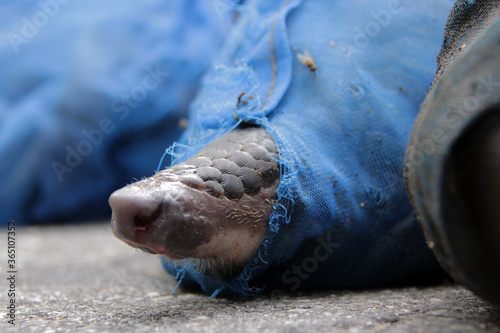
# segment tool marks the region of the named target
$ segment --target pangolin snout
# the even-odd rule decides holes
[[[185,188],[181,185],[174,183],[165,184],[166,190],[155,187],[154,177],[129,185],[112,193],[109,199],[109,203],[112,209],[112,231],[116,237],[131,246],[149,253],[166,255],[169,259],[181,259],[193,256],[199,244],[207,241],[210,237],[210,230],[213,226],[200,223],[197,218],[184,213],[182,206],[188,204],[180,199]],[[185,199],[194,202],[189,193],[185,193]],[[192,222],[186,224],[186,217]]]
[[[234,267],[242,267],[257,251],[267,230],[268,222],[276,200],[280,177],[277,146],[271,136],[263,127],[249,127],[235,130],[208,145],[186,161],[160,171],[150,177],[129,185],[113,193],[109,200],[113,212],[112,221],[114,234],[125,243],[148,252],[162,254],[173,261],[188,258],[202,259],[200,269],[206,269],[205,264],[229,271]]]

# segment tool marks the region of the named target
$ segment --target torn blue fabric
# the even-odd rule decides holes
[[[107,200],[111,192],[138,178],[151,174],[164,151],[180,134],[179,121],[187,116],[187,106],[195,95],[199,79],[212,61],[229,29],[232,6],[221,2],[216,5],[206,1],[111,1],[15,0],[0,3],[0,28],[3,32],[0,47],[0,62],[2,69],[0,82],[0,225],[14,218],[18,224],[79,221],[110,217],[110,211]]]
[[[266,288],[275,293],[285,289],[363,287],[384,285],[429,277],[440,270],[426,243],[403,188],[403,165],[405,149],[415,117],[433,79],[446,19],[454,2],[447,0],[409,1],[405,0],[377,1],[362,0],[355,2],[322,0],[314,1],[285,0],[279,1],[254,0],[241,5],[239,21],[209,73],[203,78],[200,90],[189,111],[189,125],[173,154],[173,163],[182,162],[211,141],[221,136],[242,121],[262,125],[272,134],[279,148],[282,171],[279,198],[269,224],[269,230],[258,252],[242,271],[225,281],[217,281],[191,267],[184,269],[165,262],[164,267],[175,276],[178,269],[182,270],[182,283],[198,285],[209,294],[245,298]]]

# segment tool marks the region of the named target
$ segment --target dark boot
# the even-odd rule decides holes
[[[458,281],[485,298],[500,304],[500,55],[500,19],[499,1],[477,1],[473,4],[460,0],[453,9],[447,24],[443,48],[439,56],[439,69],[432,87],[428,94],[416,121],[406,155],[405,174],[407,190],[425,232],[429,247],[433,249],[442,266]]]

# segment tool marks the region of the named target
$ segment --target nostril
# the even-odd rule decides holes
[[[136,242],[137,232],[144,231],[154,223],[161,215],[161,202],[148,192],[133,186],[126,187],[114,192],[108,200],[113,212],[111,226],[114,233],[118,238],[125,239],[129,239]]]
[[[146,229],[159,217],[161,212],[161,208],[159,204],[156,210],[153,214],[149,215],[148,215],[143,212],[141,212],[135,215],[133,219],[135,229],[137,230]]]

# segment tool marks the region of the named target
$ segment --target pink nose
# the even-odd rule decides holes
[[[126,187],[112,193],[109,199],[109,203],[113,211],[112,220],[112,230],[115,236],[131,246],[140,248],[146,252],[155,253],[159,250],[147,245],[143,236],[151,228],[161,215],[161,203],[151,195],[146,192],[141,192],[137,189],[132,187]]]

